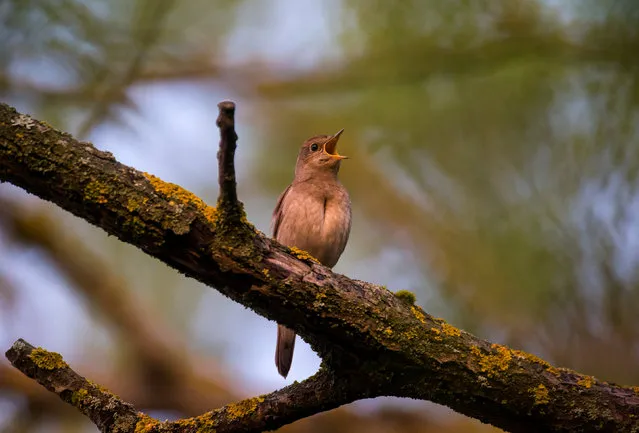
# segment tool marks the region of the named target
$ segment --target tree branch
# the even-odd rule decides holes
[[[96,424],[101,432],[125,433],[154,432],[171,433],[176,432],[259,432],[280,427],[298,419],[348,403],[362,397],[348,381],[336,378],[330,371],[323,369],[313,376],[299,383],[295,383],[273,393],[240,401],[202,415],[173,422],[161,422],[136,411],[132,405],[124,402],[108,391],[81,376],[69,367],[59,354],[35,347],[19,338],[5,354],[13,366],[79,410]]]
[[[220,189],[218,201],[220,206],[237,206],[238,200],[236,190],[236,180],[234,162],[235,151],[237,146],[236,143],[238,138],[234,126],[234,122],[235,104],[229,100],[218,103],[219,113],[216,123],[220,131],[220,142],[218,154],[218,180]]]
[[[298,252],[294,252],[259,233],[245,219],[238,201],[236,212],[229,213],[226,204],[233,203],[234,177],[223,176],[220,209],[213,208],[182,188],[118,163],[111,154],[96,150],[91,144],[79,142],[5,105],[0,105],[0,180],[9,181],[69,211],[142,250],[264,316],[292,328],[307,341],[324,360],[323,371],[343,387],[332,392],[349,394],[324,406],[311,401],[304,410],[295,411],[296,403],[274,405],[270,411],[256,411],[286,422],[345,403],[351,399],[389,395],[434,401],[487,423],[515,432],[566,431],[631,431],[639,428],[639,390],[607,383],[564,369],[558,369],[531,355],[481,340],[423,312],[406,297],[398,297],[384,288],[336,274]],[[221,144],[235,142],[234,126],[221,114]],[[232,153],[221,150],[222,173],[232,161]]]
[[[118,383],[122,388],[118,389],[118,395],[134,394],[137,402],[144,402],[147,408],[178,410],[188,415],[194,415],[236,399],[215,360],[208,358],[204,359],[190,354],[182,340],[163,322],[161,317],[151,312],[144,303],[134,296],[124,280],[116,273],[109,271],[107,265],[75,235],[69,232],[44,209],[32,209],[9,200],[0,198],[0,222],[4,223],[16,239],[42,248],[57,267],[87,301],[90,307],[98,311],[117,332],[118,336],[131,350],[137,362],[126,363],[126,367],[108,378],[110,384]]]
[[[13,366],[29,377],[36,380],[42,386],[58,395],[62,400],[76,407],[85,415],[103,432],[133,432],[138,421],[138,414],[130,404],[124,402],[109,392],[91,383],[71,369],[63,360],[59,354],[36,348],[19,338],[6,353],[6,356]]]

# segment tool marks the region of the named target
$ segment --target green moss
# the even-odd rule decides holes
[[[550,401],[549,394],[547,388],[543,384],[539,384],[537,387],[530,390],[534,398],[534,405],[541,405],[548,404]]]
[[[411,305],[414,305],[416,301],[416,297],[415,294],[407,290],[400,290],[396,292],[395,291],[394,295],[403,301]]]
[[[66,362],[65,362],[60,354],[54,352],[50,352],[42,348],[38,347],[32,351],[29,357],[39,368],[47,370],[51,370],[65,368],[69,367]]]

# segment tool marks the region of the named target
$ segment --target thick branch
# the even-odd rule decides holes
[[[228,212],[213,209],[184,189],[118,163],[113,156],[58,132],[4,105],[0,105],[0,179],[11,182],[89,221],[184,273],[215,288],[225,295],[265,316],[297,331],[323,358],[326,368],[348,378],[349,387],[366,389],[365,396],[390,395],[428,400],[449,406],[457,411],[511,431],[628,431],[639,428],[639,393],[633,389],[609,384],[568,370],[558,369],[529,354],[486,342],[426,314],[404,297],[398,297],[384,288],[335,274],[297,251],[293,252],[261,234],[241,218],[227,219]],[[222,134],[233,131],[222,124]]]

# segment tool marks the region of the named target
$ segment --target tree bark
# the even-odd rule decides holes
[[[0,178],[52,202],[155,257],[179,271],[210,286],[261,315],[293,329],[324,359],[320,371],[313,377],[273,393],[240,402],[197,417],[174,423],[162,423],[137,413],[132,429],[105,427],[103,431],[145,431],[196,431],[195,425],[223,431],[259,431],[276,428],[296,420],[359,399],[388,395],[433,401],[480,420],[513,432],[639,431],[639,389],[614,385],[565,369],[556,368],[532,355],[479,339],[423,312],[410,296],[397,296],[385,288],[333,273],[302,251],[285,247],[260,233],[248,222],[236,197],[233,158],[236,142],[232,102],[220,103],[220,201],[213,208],[185,189],[119,163],[110,155],[0,103]],[[27,363],[29,346],[19,340],[8,353],[13,365],[56,392],[64,387],[65,375]],[[99,389],[91,387],[91,395],[98,399]],[[92,406],[104,409],[102,400],[96,400]],[[63,381],[53,388],[49,384],[57,379]]]

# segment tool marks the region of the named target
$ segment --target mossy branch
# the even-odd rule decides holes
[[[429,400],[509,431],[524,432],[557,431],[639,431],[639,388],[617,386],[565,369],[558,369],[531,355],[481,340],[423,312],[406,293],[398,297],[384,288],[336,274],[312,260],[300,256],[255,230],[245,219],[235,193],[235,175],[219,179],[233,189],[222,191],[218,210],[184,189],[116,162],[115,158],[8,107],[0,104],[0,178],[52,202],[142,250],[268,318],[296,330],[323,359],[323,372],[341,386],[335,392],[341,399],[305,406],[304,400],[278,404],[275,418],[288,422],[355,399],[387,395]],[[236,140],[233,124],[223,115],[229,106],[221,103],[221,144]],[[232,153],[219,152],[224,173],[232,163]],[[229,212],[226,203],[236,203],[235,211]]]
[[[56,353],[35,347],[19,338],[5,354],[13,366],[82,412],[104,433],[180,433],[187,432],[210,433],[259,432],[277,428],[290,422],[361,398],[362,394],[355,392],[348,381],[337,380],[329,371],[323,369],[305,381],[293,384],[275,392],[233,403],[196,417],[182,419],[174,422],[160,421],[137,411],[132,405],[123,401],[111,392],[79,375]],[[300,404],[291,405],[292,401]]]
[[[56,394],[64,401],[74,406],[90,419],[102,432],[134,432],[139,416],[133,407],[108,391],[90,382],[71,369],[59,354],[35,347],[19,338],[6,353],[7,358],[13,366],[29,377],[35,380],[48,390]]]

